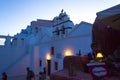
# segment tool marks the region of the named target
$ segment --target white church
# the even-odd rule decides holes
[[[81,55],[85,55],[89,52],[91,51],[90,44],[91,46],[92,38],[92,24],[85,22],[80,22],[79,24],[75,24],[71,21],[69,17],[66,13],[65,11],[61,11],[61,13],[57,16],[52,19],[54,20],[49,20],[37,19],[36,21],[32,21],[30,25],[25,29],[22,29],[20,33],[18,33],[14,36],[6,35],[8,36],[0,35],[1,40],[2,39],[5,39],[4,45],[0,45],[0,77],[2,73],[2,72],[6,72],[8,75],[9,76],[22,76],[26,75],[26,67],[29,67],[35,72],[36,76],[39,72],[44,70],[45,68],[46,70],[46,74],[48,75],[59,70],[63,69],[63,59],[65,56],[76,55],[81,52]]]

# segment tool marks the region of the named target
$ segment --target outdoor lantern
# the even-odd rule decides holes
[[[49,54],[47,54],[46,57],[47,60],[51,60],[51,55]]]
[[[100,63],[101,61],[102,63],[103,56],[101,52],[98,52],[96,56],[96,57]]]
[[[73,51],[70,49],[66,49],[64,53],[64,56],[72,56],[73,55]]]

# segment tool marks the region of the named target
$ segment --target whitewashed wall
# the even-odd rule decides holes
[[[26,67],[30,66],[30,54],[28,54],[25,47],[19,47],[13,46],[15,47],[10,47],[0,46],[0,75],[5,71],[8,75],[9,76],[15,76],[22,75],[26,75]]]

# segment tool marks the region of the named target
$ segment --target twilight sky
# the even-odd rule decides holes
[[[58,16],[62,9],[69,15],[71,20],[76,24],[80,23],[81,21],[85,21],[91,23],[93,23],[96,17],[96,12],[98,12],[108,8],[116,5],[120,3],[120,0],[0,0],[0,35],[8,35],[8,34],[12,36],[21,31],[21,29],[25,29],[27,25],[30,25],[30,22],[35,20],[38,19],[46,19],[51,20],[56,16]]]

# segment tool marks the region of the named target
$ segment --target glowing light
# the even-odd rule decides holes
[[[47,54],[46,57],[47,60],[51,60],[51,55],[49,54]]]
[[[68,50],[65,50],[64,56],[72,56],[73,54],[72,50],[70,49],[66,49]]]
[[[98,53],[97,54],[96,58],[103,58],[102,52],[101,54],[100,52]]]

